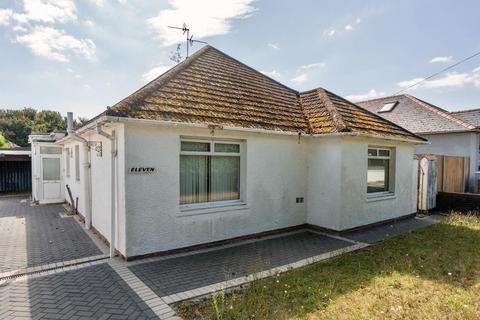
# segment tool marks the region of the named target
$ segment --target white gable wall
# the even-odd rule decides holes
[[[470,157],[469,192],[475,192],[477,176],[479,156],[479,134],[470,132],[461,132],[459,133],[454,133],[434,134],[424,135],[429,141],[430,145],[420,145],[416,146],[415,151],[416,154],[430,154],[454,156]]]

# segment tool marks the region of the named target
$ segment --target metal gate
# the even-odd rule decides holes
[[[8,193],[27,192],[31,192],[31,184],[32,180],[31,175],[31,161],[0,161],[0,193]]]

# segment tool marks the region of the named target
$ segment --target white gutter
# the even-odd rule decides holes
[[[73,128],[73,112],[67,112],[67,131],[68,135],[60,140],[56,143],[62,144],[60,141],[65,141],[67,136],[71,139],[82,143],[83,149],[82,155],[83,177],[84,202],[85,228],[90,230],[92,217],[90,194],[91,196],[90,187],[90,168],[89,157],[88,155],[90,151],[89,142],[85,139],[76,134]]]
[[[364,133],[356,132],[335,132],[337,133],[319,134],[315,134],[310,136],[316,138],[340,137],[346,136],[355,137],[361,137],[386,140],[392,141],[405,142],[417,144],[432,144],[428,141],[425,141],[417,140],[402,138],[388,136],[384,136]]]
[[[115,250],[116,228],[116,215],[115,217],[116,212],[115,208],[116,204],[116,199],[115,195],[116,191],[115,184],[116,179],[115,178],[115,159],[116,155],[115,140],[115,131],[112,131],[112,134],[108,134],[108,133],[102,130],[102,123],[98,123],[96,126],[96,132],[100,135],[110,140],[111,144],[111,163],[110,167],[111,171],[111,209],[110,216],[111,214],[110,225],[110,256],[112,259],[115,255]]]
[[[201,124],[178,122],[155,120],[130,118],[106,116],[100,117],[96,123],[109,122],[118,122],[138,124],[153,125],[172,127],[206,128],[208,129],[217,128],[221,130],[268,134],[286,136],[293,136],[298,137],[299,133],[304,138],[324,138],[333,137],[350,136],[363,137],[387,140],[405,142],[419,144],[428,144],[431,142],[402,138],[385,136],[354,132],[340,132],[320,134],[310,134],[302,132],[291,132],[270,130],[266,129],[223,126],[214,126],[205,124]],[[89,130],[89,126],[84,127],[82,132]]]

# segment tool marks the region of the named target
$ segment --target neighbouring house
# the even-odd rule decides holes
[[[480,119],[478,111],[451,113],[439,107],[408,94],[403,94],[356,103],[360,106],[416,134],[428,139],[430,144],[416,145],[415,154],[431,154],[439,156],[439,180],[438,186],[442,191],[442,185],[449,186],[447,191],[470,192],[478,192],[480,156],[480,147],[479,131]]]
[[[187,59],[97,116],[76,130],[72,130],[72,114],[68,116],[69,127],[67,136],[56,140],[54,144],[63,148],[63,160],[59,165],[63,183],[69,186],[88,227],[92,227],[110,243],[111,255],[115,249],[125,258],[129,258],[293,229],[307,226],[332,231],[343,231],[410,215],[416,212],[416,168],[413,160],[415,144],[426,143],[424,139],[322,88],[299,92],[287,87],[212,47],[207,45]]]

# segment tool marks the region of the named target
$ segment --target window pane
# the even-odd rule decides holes
[[[240,157],[230,156],[210,156],[180,155],[180,204],[186,204],[208,202],[231,200],[235,200],[240,198]]]
[[[40,153],[43,154],[61,154],[62,152],[62,148],[58,147],[45,146],[41,146],[40,149]]]
[[[43,181],[56,181],[60,180],[60,158],[44,158],[43,157],[42,162]]]
[[[185,151],[202,152],[209,152],[210,150],[210,143],[200,142],[194,142],[186,141],[182,141],[181,144],[181,151]]]
[[[240,198],[240,157],[230,156],[215,156],[211,158],[211,188],[210,201],[214,201],[235,200]]]
[[[377,149],[368,149],[368,156],[377,156]]]
[[[65,155],[66,159],[66,176],[69,177],[70,177],[70,149],[68,148],[67,147]]]
[[[215,152],[234,153],[239,153],[240,151],[240,145],[238,144],[231,144],[215,143],[215,147],[214,148]]]
[[[209,156],[200,156],[180,155],[180,204],[196,203],[203,202],[208,202],[209,176]]]
[[[389,159],[368,159],[367,189],[367,193],[383,192],[388,191],[388,187],[389,183],[388,179],[389,175]]]
[[[74,151],[75,149],[75,177],[78,182],[80,179],[80,162],[79,147],[80,146],[76,145]]]
[[[389,157],[390,155],[390,151],[388,150],[378,150],[379,155],[378,153],[378,155],[384,157]]]

